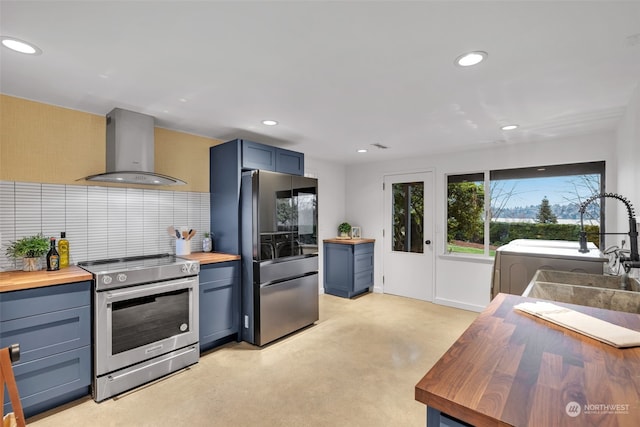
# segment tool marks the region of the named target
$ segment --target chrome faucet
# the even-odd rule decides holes
[[[630,201],[626,198],[620,195],[613,193],[601,193],[591,197],[581,204],[579,211],[580,213],[580,224],[581,228],[579,242],[579,252],[584,253],[590,252],[587,246],[587,234],[584,228],[583,218],[587,206],[595,200],[602,198],[614,198],[624,203],[627,209],[629,220],[629,233],[631,250],[629,256],[621,256],[619,260],[628,274],[631,268],[640,268],[640,255],[638,249],[638,234],[635,215],[634,208]]]

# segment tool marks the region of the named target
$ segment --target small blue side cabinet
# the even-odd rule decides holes
[[[239,331],[240,311],[240,261],[230,261],[226,262],[202,265],[199,278],[200,282],[199,290],[199,335],[201,352],[208,350],[228,341],[230,337],[237,336]]]
[[[351,298],[371,290],[374,284],[374,239],[350,239],[346,240],[328,239],[323,241],[324,253],[324,287],[325,293],[346,298]]]
[[[91,357],[91,281],[73,283],[0,293],[0,347],[6,347],[16,343],[20,345],[20,360],[12,365],[25,417],[29,417],[89,394],[90,390],[92,366]],[[8,397],[5,393],[4,406],[4,413],[12,412],[12,408]]]

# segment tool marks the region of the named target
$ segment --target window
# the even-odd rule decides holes
[[[565,240],[578,241],[580,226],[580,204],[592,195],[604,192],[604,178],[605,162],[584,163],[488,171],[474,174],[452,175],[447,176],[447,251],[451,253],[467,253],[494,256],[496,248],[515,239]],[[599,246],[601,222],[604,207],[596,201],[588,206],[584,221],[589,240]]]
[[[424,217],[424,186],[423,182],[413,182],[409,183],[394,183],[392,187],[393,193],[393,250],[405,252],[423,253],[424,248],[423,243],[423,226],[422,222]]]

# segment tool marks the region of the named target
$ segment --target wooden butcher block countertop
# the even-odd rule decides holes
[[[240,255],[236,255],[223,253],[214,252],[208,253],[202,252],[199,252],[188,255],[182,255],[179,257],[201,262],[199,264],[207,264],[224,262],[228,261],[239,260],[241,259]]]
[[[54,285],[77,282],[81,281],[92,280],[92,274],[81,268],[76,266],[71,266],[55,271],[50,271],[42,270],[30,272],[16,271],[0,272],[0,292],[5,292],[35,288]]]
[[[640,422],[640,347],[619,349],[545,321],[513,310],[513,306],[522,302],[539,300],[513,295],[499,294],[415,387],[415,399],[431,407],[475,426],[638,426]],[[640,315],[554,302],[554,303],[627,328],[640,331]]]
[[[0,292],[5,292],[28,289],[61,284],[70,283],[88,280],[92,280],[92,274],[76,266],[70,266],[56,271],[49,271],[43,270],[32,272],[14,271],[0,272]],[[190,255],[180,257],[198,261],[202,264],[209,264],[237,260],[241,259],[239,255],[213,252],[215,253],[193,253]]]

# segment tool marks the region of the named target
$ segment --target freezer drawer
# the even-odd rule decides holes
[[[301,276],[309,272],[314,272],[318,270],[318,256],[316,254],[303,257],[297,257],[282,261],[271,261],[255,262],[258,271],[254,272],[254,280],[258,283],[263,284],[276,281],[280,281],[284,279]]]
[[[318,284],[318,274],[315,272],[310,274],[290,280],[263,286],[259,288],[259,324],[256,330],[256,344],[261,346],[311,324],[319,319],[319,312],[318,303],[319,299]]]

